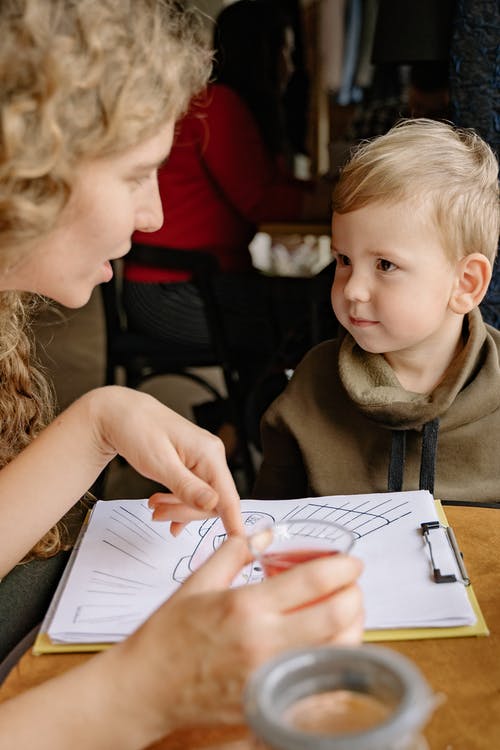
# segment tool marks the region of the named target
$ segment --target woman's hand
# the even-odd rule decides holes
[[[188,523],[194,521],[203,521],[208,517],[218,515],[214,512],[201,511],[186,505],[171,494],[158,492],[154,494],[149,498],[148,505],[152,511],[152,518],[156,521],[170,521],[170,531],[173,536],[177,536]]]
[[[108,456],[108,460],[117,453],[124,457],[133,468],[144,476],[168,487],[172,494],[167,496],[171,502],[187,507],[194,512],[186,518],[220,515],[228,534],[243,532],[238,494],[228,467],[223,444],[217,437],[188,421],[149,395],[125,388],[110,387],[98,390],[103,392],[98,402],[97,421],[100,431],[99,437]],[[174,522],[173,531],[177,528]]]
[[[110,652],[109,657],[117,660],[122,676],[116,680],[127,706],[140,705],[141,719],[149,724],[149,731],[159,738],[177,728],[222,723],[242,722],[242,692],[249,674],[259,665],[283,650],[295,647],[331,643],[357,643],[361,640],[363,619],[361,593],[355,582],[361,571],[361,562],[345,555],[308,562],[261,583],[233,589],[227,588],[241,567],[249,561],[248,548],[244,538],[232,537],[132,636]]]
[[[243,533],[239,497],[226,462],[224,447],[219,439],[180,416],[149,395],[127,388],[110,386],[93,390],[79,399],[63,412],[24,450],[0,472],[0,524],[4,534],[0,554],[0,577],[8,572],[44,534],[88,489],[106,466],[118,452],[141,474],[170,488],[173,498],[206,516],[219,514],[229,535]]]
[[[125,641],[72,669],[0,705],[1,747],[53,749],[71,747],[77,750],[91,747],[97,750],[136,750],[147,747],[176,729],[242,721],[242,692],[249,674],[263,662],[287,648],[328,643],[354,643],[360,641],[362,630],[362,603],[356,580],[362,567],[358,560],[344,556],[324,558],[304,563],[260,584],[228,590],[229,583],[248,560],[248,548],[244,539],[235,536],[230,538],[147,622]],[[47,718],[47,708],[57,706],[57,720]]]

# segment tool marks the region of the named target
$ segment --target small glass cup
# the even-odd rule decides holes
[[[300,563],[321,557],[335,555],[341,553],[348,553],[354,544],[355,536],[351,531],[337,523],[319,519],[295,518],[290,520],[284,520],[262,528],[253,533],[248,539],[250,550],[254,558],[261,566],[265,576],[270,577],[278,574]]]

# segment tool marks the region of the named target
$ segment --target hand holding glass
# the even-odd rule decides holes
[[[355,536],[350,530],[334,522],[329,521],[304,518],[298,518],[291,520],[284,520],[256,531],[249,538],[249,544],[252,555],[261,564],[264,574],[270,577],[282,572],[296,565],[316,558],[349,552],[353,545]]]

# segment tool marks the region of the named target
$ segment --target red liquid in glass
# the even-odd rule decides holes
[[[315,559],[319,558],[332,556],[338,554],[338,550],[310,549],[299,549],[295,550],[286,550],[281,552],[265,553],[261,558],[263,569],[267,577],[271,577],[293,567],[298,564]]]

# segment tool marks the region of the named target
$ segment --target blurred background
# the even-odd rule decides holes
[[[286,132],[289,145],[288,166],[295,177],[302,180],[323,180],[331,187],[350,149],[362,139],[383,133],[402,116],[420,116],[450,120],[460,126],[474,127],[498,153],[500,134],[500,88],[498,60],[500,28],[498,3],[484,0],[421,0],[417,3],[406,0],[258,0],[283,10],[293,28],[292,68],[283,98]],[[39,355],[53,381],[59,409],[63,409],[82,393],[105,383],[106,357],[106,330],[100,289],[95,290],[88,304],[77,312],[52,305],[40,315],[36,328]],[[259,273],[288,277],[313,278],[329,265],[329,216],[326,210],[323,217],[307,224],[266,220],[260,223],[250,246],[253,264]],[[196,406],[207,401],[207,391],[197,383],[176,374],[147,379],[140,386],[189,419],[195,419]],[[99,490],[103,497],[143,497],[157,488],[119,461],[114,462]],[[497,268],[483,310],[487,321],[498,327],[500,302]],[[225,4],[217,0],[198,0],[192,3],[204,14],[208,35],[212,37],[215,20]],[[225,384],[220,367],[203,368],[203,375],[224,392]],[[236,461],[233,474],[243,495],[251,490]],[[256,468],[259,462],[258,439],[249,445]]]

